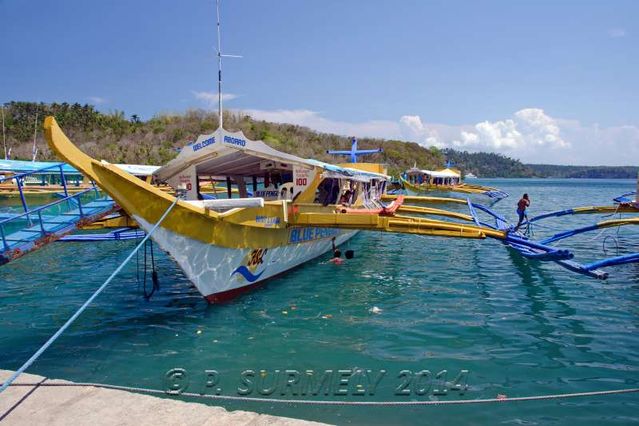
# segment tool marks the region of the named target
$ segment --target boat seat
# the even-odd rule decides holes
[[[237,208],[264,207],[264,198],[258,197],[253,198],[220,199],[206,200],[191,200],[183,201],[194,206],[214,210],[227,210]]]
[[[293,198],[293,194],[294,186],[293,182],[290,182],[283,184],[280,186],[278,198],[280,200],[290,200]]]

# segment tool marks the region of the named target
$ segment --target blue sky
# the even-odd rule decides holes
[[[639,164],[639,1],[310,1],[222,0],[222,50],[244,58],[224,60],[226,107],[246,111],[259,118],[305,125],[321,131],[412,140],[427,145],[499,152],[527,161],[579,164]],[[94,103],[103,111],[118,109],[147,118],[157,113],[183,111],[189,108],[211,108],[216,89],[214,0],[170,1],[166,0],[98,1],[0,0],[0,102],[19,100]]]

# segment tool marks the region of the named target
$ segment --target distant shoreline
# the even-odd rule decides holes
[[[543,177],[568,178],[613,179],[636,179],[639,173],[639,166],[572,166],[560,165],[538,164],[526,164],[525,166],[533,170],[534,174]]]
[[[215,113],[201,110],[191,110],[178,114],[163,114],[144,121],[134,114],[128,117],[122,111],[100,112],[93,105],[74,103],[40,103],[12,101],[4,103],[6,143],[14,158],[32,159],[35,124],[37,159],[44,161],[58,161],[54,153],[49,150],[40,127],[41,123],[34,123],[36,116],[39,122],[47,115],[53,115],[79,148],[94,157],[114,163],[162,165],[174,158],[179,149],[202,134],[210,134],[218,127],[218,118]],[[450,148],[425,147],[414,142],[376,138],[358,138],[359,149],[383,149],[381,153],[367,156],[362,161],[387,164],[389,175],[397,176],[414,166],[420,169],[438,170],[448,165],[459,169],[465,175],[472,173],[480,178],[556,178],[637,179],[638,166],[573,166],[538,164],[524,164],[519,160],[495,153],[458,151]],[[328,151],[350,149],[351,137],[318,132],[306,127],[257,120],[238,112],[226,112],[224,122],[228,130],[241,131],[250,139],[264,141],[267,145],[284,152],[331,163],[342,163],[348,159],[328,154]]]

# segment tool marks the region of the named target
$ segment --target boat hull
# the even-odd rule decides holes
[[[209,302],[216,303],[227,301],[257,286],[266,280],[294,268],[331,250],[333,236],[337,245],[344,243],[359,231],[324,228],[290,228],[289,233],[289,244],[266,248],[230,248],[204,242],[175,233],[168,229],[160,227],[152,234],[152,239],[177,262],[188,278]],[[149,231],[153,225],[138,216],[133,217],[144,230]]]

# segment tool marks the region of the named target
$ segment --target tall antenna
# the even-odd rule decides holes
[[[216,0],[217,22],[217,45],[218,67],[218,103],[219,123],[219,127],[223,129],[223,122],[222,89],[222,65],[221,42],[220,15],[220,0]]]
[[[4,160],[8,160],[7,146],[6,143],[5,124],[4,105],[1,106],[2,124],[3,146],[4,146]]]
[[[236,58],[240,58],[243,56],[233,55],[226,55],[222,54],[221,47],[221,39],[220,16],[220,0],[216,0],[217,22],[217,45],[218,67],[218,103],[219,123],[219,127],[223,129],[223,113],[222,96],[223,98],[222,89],[222,58],[225,57]]]
[[[35,121],[34,126],[34,137],[32,151],[32,161],[35,162],[37,154],[36,138],[37,138],[38,118],[38,112],[36,111]]]

